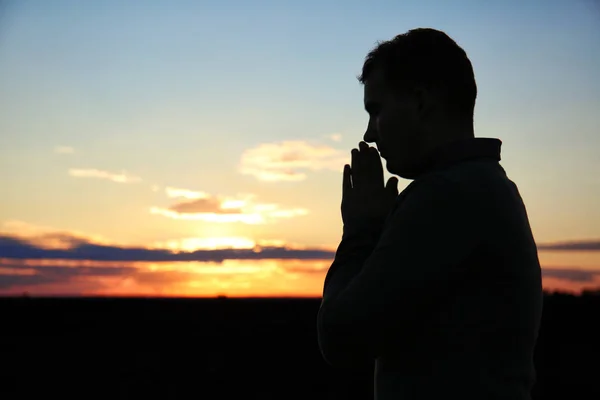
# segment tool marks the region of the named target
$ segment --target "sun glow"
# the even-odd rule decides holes
[[[256,243],[255,241],[249,238],[241,237],[219,237],[197,238],[191,237],[193,238],[187,238],[156,243],[155,247],[160,248],[165,248],[174,251],[187,251],[206,250],[229,249],[251,249],[255,247]]]

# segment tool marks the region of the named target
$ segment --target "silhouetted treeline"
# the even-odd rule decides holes
[[[337,371],[325,364],[318,350],[316,334],[316,315],[321,299],[194,299],[34,298],[0,298],[1,351],[0,356],[0,399],[23,399],[45,397],[69,398],[152,399],[372,399],[372,368],[353,371]],[[538,375],[533,399],[600,399],[600,385],[596,382],[600,371],[600,327],[596,321],[600,313],[600,292],[588,292],[581,296],[546,292],[542,325],[535,359]]]

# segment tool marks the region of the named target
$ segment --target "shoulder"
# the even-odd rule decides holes
[[[448,196],[452,197],[465,194],[468,187],[468,182],[454,169],[446,169],[428,173],[419,177],[409,184],[399,195],[399,200],[412,200],[416,197],[430,196],[434,195],[439,196]]]
[[[459,213],[465,216],[470,215],[475,219],[482,211],[482,207],[487,201],[489,191],[486,187],[495,185],[498,175],[498,168],[488,163],[476,162],[467,162],[430,172],[414,180],[400,193],[396,207],[397,211],[428,213],[436,214],[446,212]]]
[[[450,195],[462,196],[466,198],[475,198],[484,195],[487,190],[495,186],[502,186],[509,180],[503,168],[496,162],[492,162],[480,160],[474,160],[449,166],[429,172],[413,181],[403,192],[407,196],[412,193],[446,192]]]
[[[406,187],[399,196],[397,204],[387,221],[382,238],[382,243],[396,245],[409,243],[413,246],[423,246],[427,243],[442,246],[441,242],[450,243],[456,243],[457,240],[470,246],[480,242],[480,233],[485,222],[480,201],[470,181],[454,171],[440,170],[419,177]]]

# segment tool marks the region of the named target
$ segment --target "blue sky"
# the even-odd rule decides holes
[[[76,232],[125,245],[141,245],[184,238],[239,237],[315,246],[336,246],[341,228],[339,205],[343,161],[361,138],[368,118],[362,107],[362,88],[356,80],[365,55],[377,42],[416,27],[433,27],[445,31],[465,49],[473,63],[479,91],[475,119],[476,136],[500,138],[503,142],[503,165],[524,196],[536,239],[542,242],[600,239],[600,156],[600,79],[600,7],[591,0],[506,2],[458,1],[314,1],[292,2],[258,1],[45,1],[6,1],[0,15],[0,178],[6,193],[0,200],[0,223],[12,229]],[[239,199],[252,193],[255,205],[275,204],[291,216],[257,224],[176,217],[148,211],[173,207],[174,200],[165,194],[168,187]],[[298,179],[264,181],[255,173],[241,173],[262,168],[263,156],[299,148],[304,143],[300,164],[271,166],[278,171],[294,170]],[[597,253],[579,256],[587,268],[600,265]],[[124,183],[109,177],[123,173],[135,179]]]

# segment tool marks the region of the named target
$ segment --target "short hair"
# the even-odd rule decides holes
[[[452,39],[446,33],[430,28],[418,28],[399,35],[388,41],[379,42],[375,48],[368,53],[362,68],[362,73],[358,78],[363,85],[368,79],[374,68],[381,68],[385,80],[397,90],[410,89],[420,86],[434,90],[440,90],[447,98],[447,106],[461,118],[473,118],[477,89],[472,65],[464,50]]]

